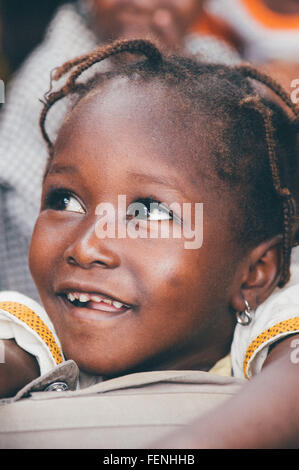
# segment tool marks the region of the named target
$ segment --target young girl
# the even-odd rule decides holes
[[[222,65],[198,64],[188,58],[163,56],[152,43],[142,40],[117,42],[67,63],[56,71],[55,79],[70,73],[65,85],[49,94],[41,118],[42,132],[49,148],[49,160],[44,177],[41,210],[33,234],[29,258],[31,271],[50,322],[43,311],[37,318],[29,307],[22,309],[19,301],[7,298],[1,305],[2,311],[18,327],[24,322],[31,339],[23,337],[21,347],[33,355],[17,351],[18,346],[11,340],[6,342],[9,360],[16,370],[26,362],[27,379],[36,377],[35,340],[42,338],[44,348],[40,355],[49,350],[56,364],[63,360],[60,345],[64,356],[75,361],[83,374],[103,380],[139,371],[186,369],[208,371],[229,353],[236,322],[243,328],[256,320],[253,313],[278,286],[282,287],[288,282],[291,250],[294,242],[295,205],[292,193],[297,181],[295,144],[298,127],[298,112],[280,87],[248,66],[227,67]],[[298,443],[299,410],[297,402],[298,372],[290,357],[290,335],[299,332],[298,316],[286,331],[287,338],[268,354],[265,370],[249,386],[245,406],[247,415],[240,412],[240,395],[230,409],[238,412],[238,426],[227,419],[222,433],[210,426],[208,433],[197,445],[233,447],[230,430],[234,433],[235,444],[246,428],[245,445],[273,445]],[[287,399],[275,414],[283,425],[277,442],[271,427],[255,429],[260,420],[261,407],[256,405],[267,399],[266,420],[279,403],[276,395],[269,397],[269,388],[273,386],[273,375],[282,375]],[[146,59],[80,81],[81,74],[105,58],[127,52],[145,55]],[[46,118],[55,102],[70,96],[75,100],[54,144],[47,133]],[[203,233],[202,244],[194,250],[186,245],[187,233]],[[3,395],[20,387],[15,374],[5,385]],[[273,101],[270,90],[289,107],[289,116]],[[253,80],[268,86],[269,94],[259,92]],[[294,419],[284,424],[291,411]]]

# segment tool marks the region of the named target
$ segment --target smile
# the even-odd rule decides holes
[[[72,305],[76,307],[85,308],[102,311],[104,312],[119,313],[123,312],[131,308],[131,306],[114,299],[100,294],[91,294],[84,292],[79,292],[73,291],[66,294],[66,298]]]

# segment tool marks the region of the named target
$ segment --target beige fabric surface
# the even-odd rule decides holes
[[[133,374],[99,383],[85,389],[65,392],[49,392],[39,391],[39,379],[42,391],[47,384],[57,380],[53,373],[36,380],[31,391],[29,387],[10,403],[1,402],[0,411],[0,449],[27,448],[36,449],[40,448],[103,449],[126,449],[147,448],[150,444],[166,434],[187,424],[196,417],[224,402],[240,390],[246,381],[230,377],[218,376],[207,372],[191,371],[160,371]],[[71,360],[57,368],[57,378],[62,381],[64,376],[68,376],[67,381],[76,371]]]

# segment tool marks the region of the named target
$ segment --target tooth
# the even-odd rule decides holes
[[[112,302],[114,307],[119,308],[123,307],[123,304],[117,301],[114,301]]]
[[[75,297],[72,293],[68,293],[67,295],[68,301],[69,299],[72,303],[75,299]]]
[[[98,296],[91,296],[91,300],[95,302],[99,302],[98,303],[102,301],[103,299],[102,297]]]
[[[84,294],[80,294],[79,297],[79,301],[82,302],[87,302],[91,299],[90,298],[88,295]]]
[[[112,300],[105,298],[104,297],[103,302],[104,302],[110,305],[112,305]]]

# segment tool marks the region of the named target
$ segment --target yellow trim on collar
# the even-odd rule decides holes
[[[278,323],[268,329],[264,331],[255,338],[247,349],[245,357],[243,364],[243,368],[244,374],[246,379],[249,379],[247,372],[247,368],[248,364],[254,353],[261,345],[265,343],[270,339],[274,338],[279,335],[285,333],[290,332],[290,333],[294,332],[299,331],[299,316],[297,317],[291,318]]]
[[[0,302],[0,308],[6,311],[20,320],[32,329],[42,340],[47,346],[50,350],[51,354],[57,365],[63,362],[63,357],[59,347],[58,346],[51,331],[48,327],[43,321],[33,310],[26,306],[20,303],[7,301],[8,302]]]

